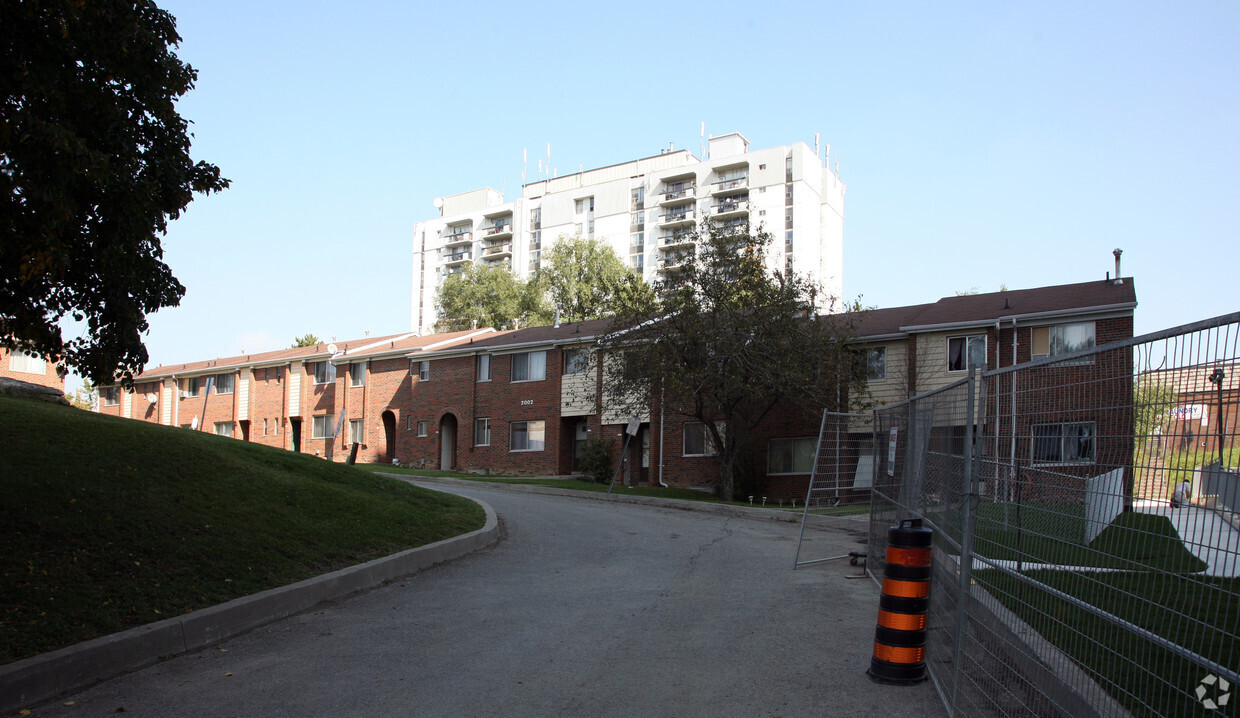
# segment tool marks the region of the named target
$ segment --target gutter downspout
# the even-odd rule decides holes
[[[664,401],[665,395],[663,379],[661,377],[660,414],[660,418],[659,425],[660,429],[659,444],[659,458],[658,481],[659,485],[664,488],[668,488],[668,486],[663,480],[664,456]]]

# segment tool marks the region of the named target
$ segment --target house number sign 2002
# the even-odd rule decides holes
[[[534,401],[531,399],[520,400],[520,405],[525,406],[529,405],[533,405]]]

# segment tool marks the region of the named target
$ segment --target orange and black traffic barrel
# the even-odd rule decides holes
[[[873,656],[867,675],[876,683],[903,685],[919,683],[926,679],[925,651],[932,565],[932,531],[922,525],[922,519],[902,519],[899,524],[889,528],[884,575],[882,585]]]

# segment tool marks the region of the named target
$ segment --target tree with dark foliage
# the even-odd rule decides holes
[[[197,72],[171,52],[180,40],[173,17],[147,0],[3,0],[0,9],[0,344],[55,359],[98,384],[131,383],[133,373],[141,370],[149,358],[141,336],[148,329],[147,314],[178,303],[186,291],[162,259],[161,236],[197,194],[219,191],[229,186],[216,166],[191,160],[187,122],[177,113],[174,102],[192,88]],[[59,323],[67,317],[86,324],[85,336],[65,340]]]
[[[669,415],[701,423],[704,437],[703,453],[717,457],[719,471],[717,489],[721,498],[733,499],[744,475],[753,430],[775,412],[796,411],[811,419],[825,410],[846,410],[849,399],[864,394],[864,364],[847,348],[855,313],[817,315],[821,305],[835,300],[818,297],[815,284],[805,276],[768,270],[766,258],[772,240],[769,233],[708,223],[690,236],[694,252],[668,261],[663,279],[655,284],[656,299],[642,294],[619,307],[612,326],[599,345],[604,354],[603,393],[608,406],[628,414],[643,415],[658,401]]]

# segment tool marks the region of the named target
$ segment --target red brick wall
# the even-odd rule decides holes
[[[49,361],[44,361],[44,370],[43,374],[37,374],[12,370],[11,354],[8,350],[0,349],[0,377],[7,378],[56,389],[63,392],[65,386],[64,379],[59,375],[55,362]]]

